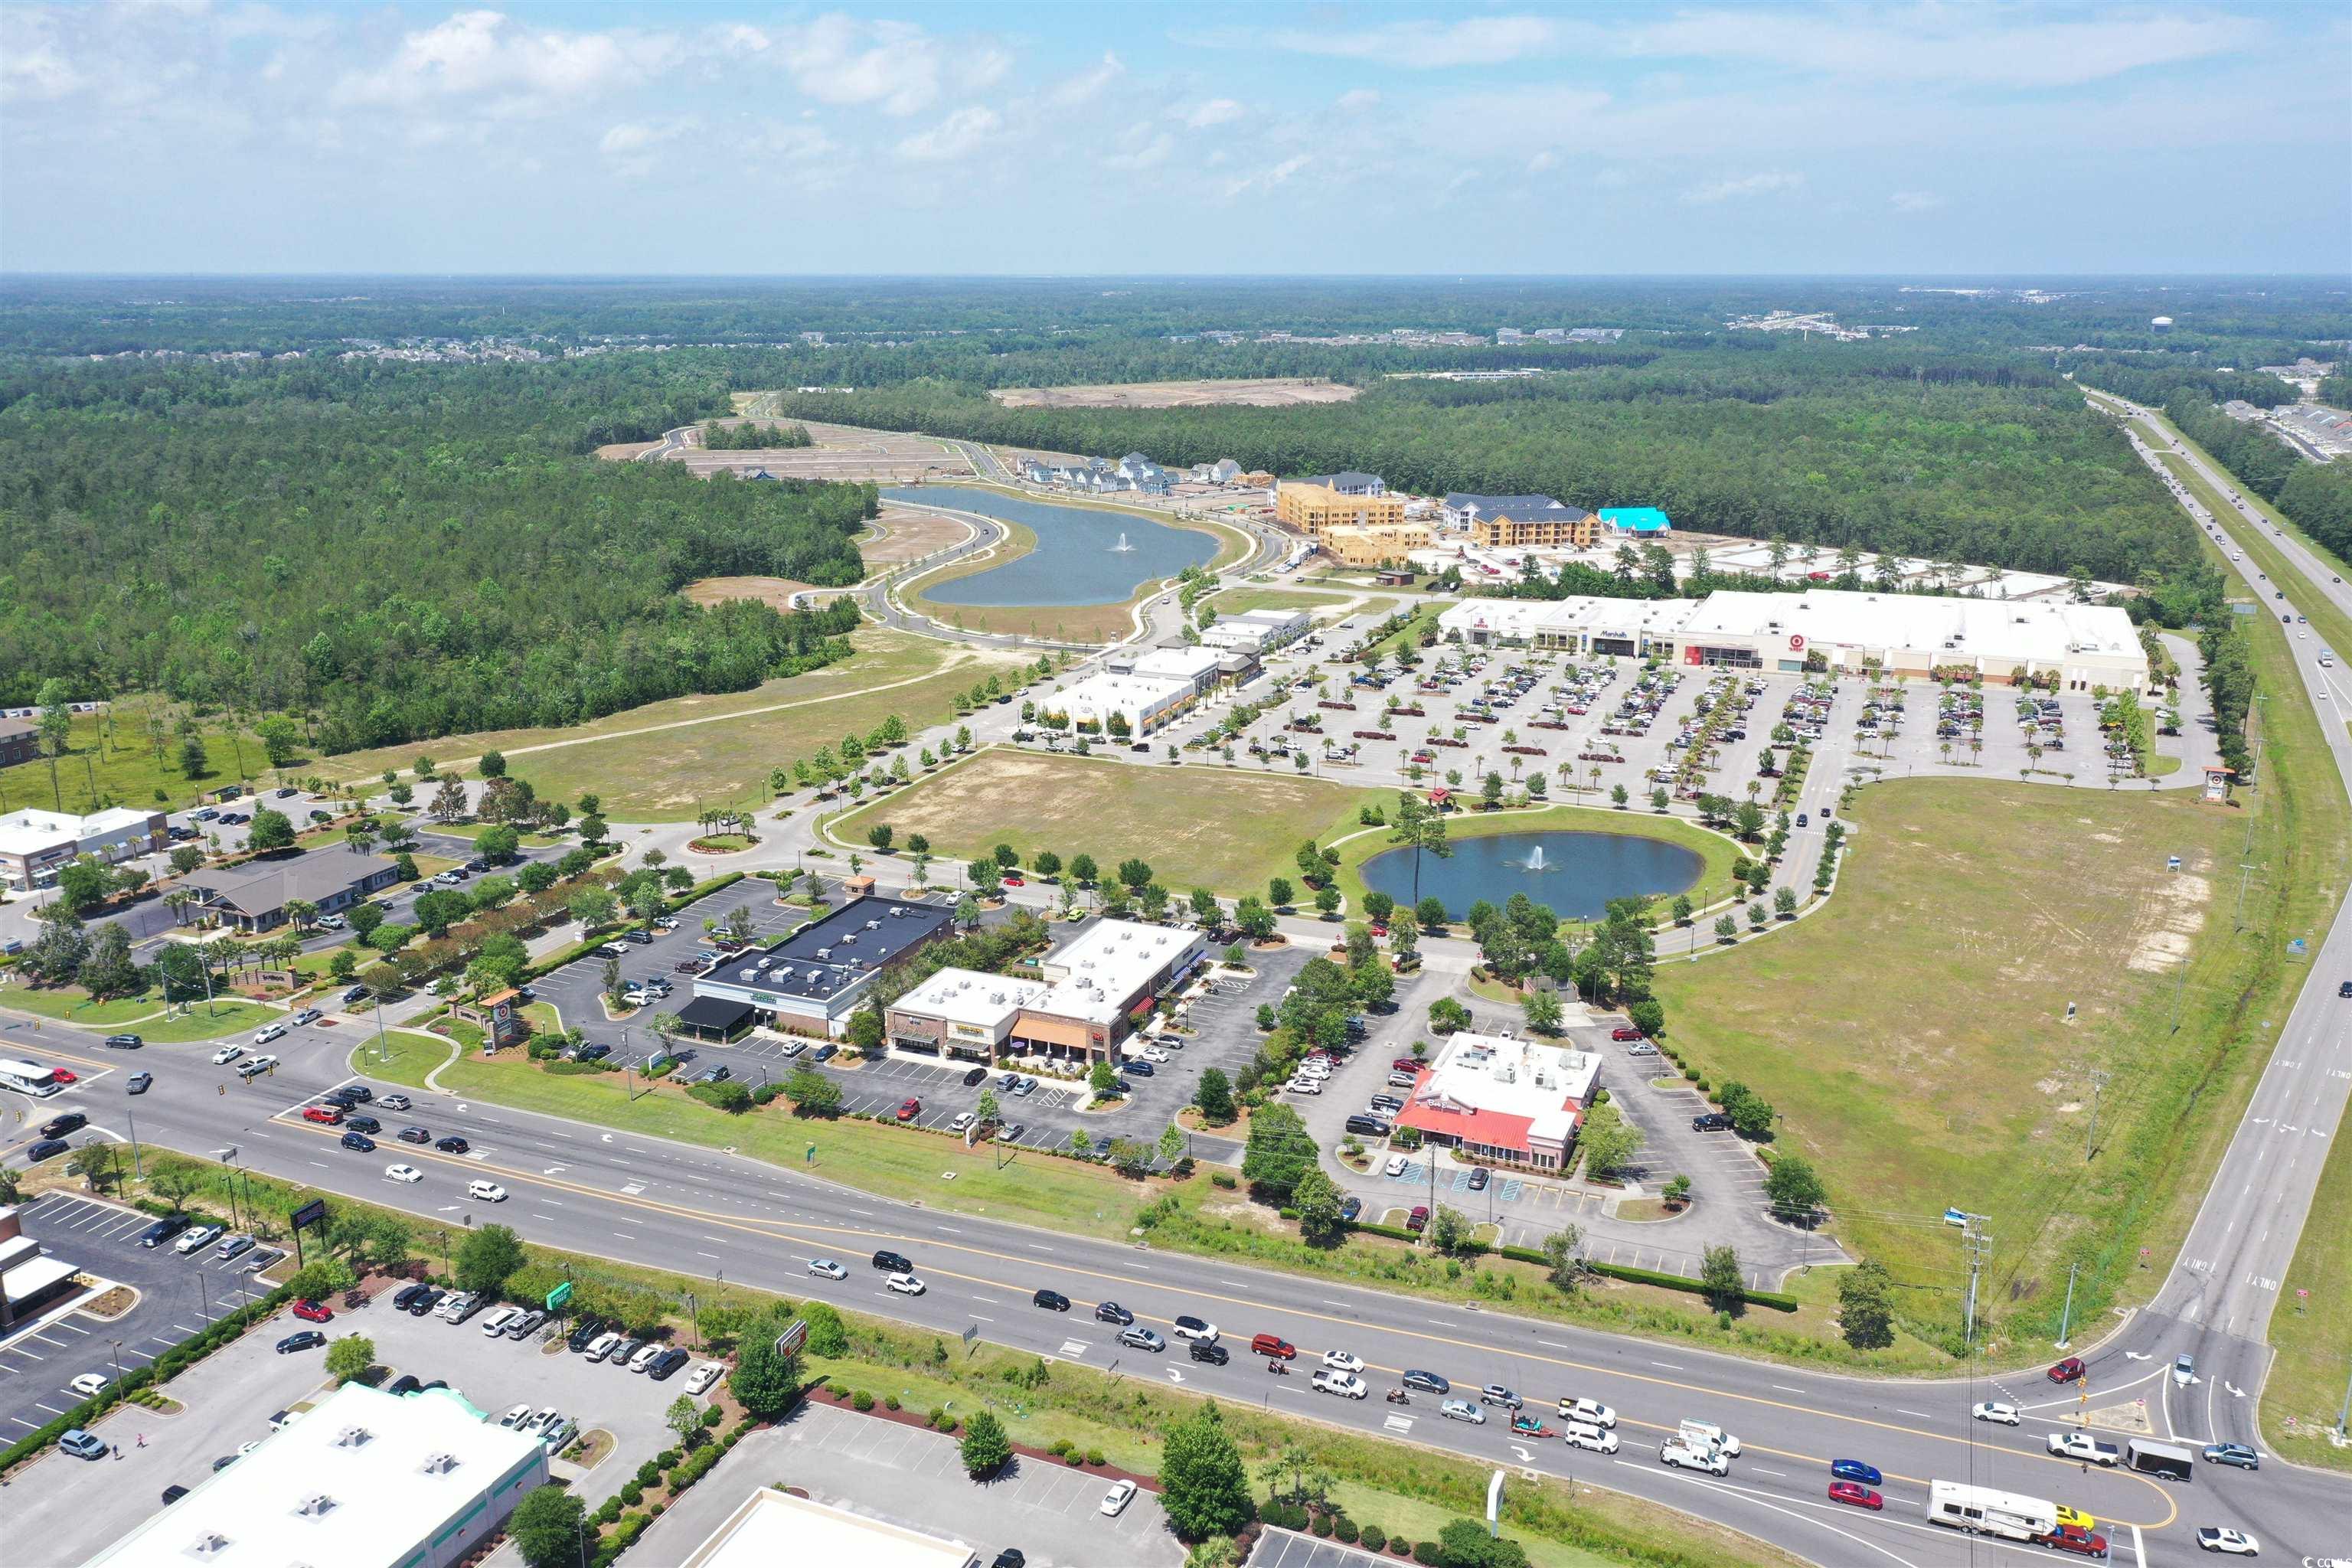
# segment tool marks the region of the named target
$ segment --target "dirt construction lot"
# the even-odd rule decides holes
[[[778,478],[845,481],[905,482],[922,479],[970,475],[970,466],[956,450],[936,438],[919,435],[874,431],[808,421],[792,421],[804,425],[815,445],[797,448],[709,451],[697,447],[683,448],[669,460],[682,461],[698,475],[762,470]]]
[[[995,390],[990,395],[1008,407],[1118,407],[1150,409],[1222,405],[1286,407],[1350,401],[1358,395],[1355,387],[1315,378],[1270,378],[1165,382]]]
[[[869,570],[919,559],[966,539],[972,531],[968,524],[936,514],[886,506],[866,534],[858,541],[860,554]]]

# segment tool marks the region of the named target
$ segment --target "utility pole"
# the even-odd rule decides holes
[[[1967,1254],[1969,1273],[1965,1303],[1964,1354],[1972,1353],[1977,1316],[1981,1271],[1991,1252],[1992,1241],[1990,1234],[1979,1228],[1988,1216],[1971,1214],[1967,1215],[1962,1239]]]
[[[2060,1336],[2053,1348],[2063,1351],[2070,1348],[2069,1331],[2072,1303],[2079,1265],[2079,1261],[2070,1264],[2069,1279],[2064,1306],[2062,1311],[2062,1321]]]
[[[2085,1151],[2085,1163],[2094,1157],[2095,1151],[2095,1129],[2103,1091],[2111,1076],[2103,1069],[2094,1069],[2090,1076],[2094,1089],[2094,1100],[2090,1121],[2086,1130]]]

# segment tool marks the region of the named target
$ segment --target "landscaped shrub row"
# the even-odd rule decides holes
[[[154,1384],[164,1383],[240,1334],[253,1323],[267,1318],[292,1298],[283,1286],[268,1296],[223,1316],[199,1333],[164,1352],[149,1366],[128,1371],[121,1381],[44,1426],[0,1449],[0,1472],[51,1445],[67,1431],[90,1424],[125,1398]]]
[[[1627,1282],[1656,1286],[1702,1295],[1706,1287],[1698,1280],[1646,1269],[1587,1260],[1586,1268],[1596,1274]],[[1497,1249],[1483,1242],[1467,1242],[1458,1250],[1465,1256],[1498,1255],[1508,1259],[1548,1267],[1550,1259],[1536,1249],[1507,1246]],[[1780,1292],[1742,1290],[1742,1300],[1751,1304],[1793,1313],[1800,1305],[1794,1297]],[[1400,1227],[1360,1221],[1349,1224],[1350,1230],[1412,1243],[1423,1241],[1422,1236]]]
[[[671,1503],[710,1470],[758,1422],[747,1416],[721,1437],[682,1458],[679,1448],[668,1448],[641,1465],[629,1482],[586,1516],[588,1523],[605,1531],[588,1561],[597,1568],[608,1568],[665,1510],[667,1504],[656,1503],[645,1513],[626,1512],[642,1503],[646,1490],[666,1481]],[[707,1417],[720,1417],[715,1405],[707,1413]]]

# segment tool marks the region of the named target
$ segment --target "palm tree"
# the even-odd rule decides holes
[[[175,888],[163,895],[162,901],[173,914],[175,925],[184,923],[185,908],[197,901],[197,895],[191,889],[184,888]]]
[[[1602,770],[1600,764],[1595,763],[1590,767],[1589,775],[1591,787],[1595,790],[1599,789],[1602,775]]]

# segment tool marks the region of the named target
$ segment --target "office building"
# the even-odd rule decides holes
[[[1455,1147],[1476,1160],[1553,1173],[1566,1168],[1578,1130],[1598,1084],[1601,1059],[1594,1054],[1543,1042],[1459,1031],[1446,1039],[1422,1070],[1395,1124],[1417,1130],[1427,1142]]]
[[[946,1056],[994,1063],[1011,1056],[1080,1061],[1119,1060],[1118,1047],[1160,998],[1179,986],[1206,957],[1205,940],[1195,931],[1103,918],[1041,961],[1034,981],[953,967],[940,970],[892,1003],[885,1019],[891,1049],[921,1056]]]
[[[720,959],[693,981],[694,999],[679,1015],[682,1022],[698,1034],[728,1037],[754,1025],[796,1034],[832,1037],[845,1034],[850,1016],[870,993],[877,977],[952,929],[952,908],[881,897],[860,897],[760,949],[748,949]]]
[[[0,880],[19,890],[53,885],[58,868],[85,854],[109,864],[163,850],[169,845],[163,812],[112,807],[83,816],[37,808],[26,808],[0,817]]]

